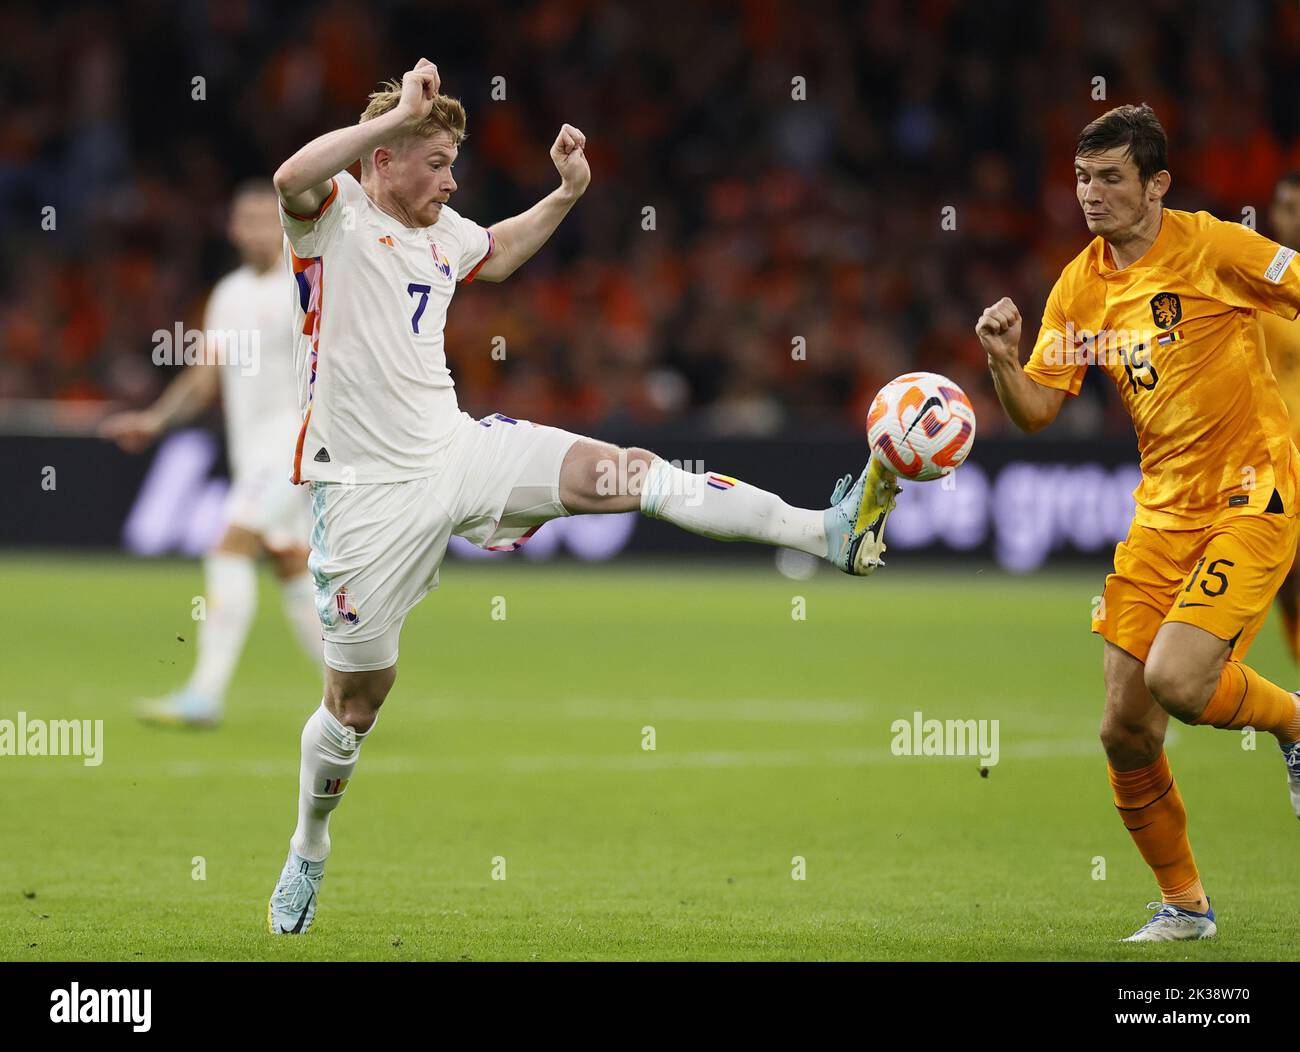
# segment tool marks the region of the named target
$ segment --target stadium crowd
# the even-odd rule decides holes
[[[369,91],[425,54],[440,66],[445,91],[465,101],[470,121],[452,207],[485,225],[526,208],[555,181],[546,150],[564,120],[587,134],[594,183],[549,246],[506,285],[462,287],[450,314],[446,345],[464,409],[476,413],[499,410],[596,433],[686,425],[719,434],[768,435],[791,425],[831,433],[859,428],[872,392],[892,376],[917,367],[947,373],[971,393],[984,435],[1006,431],[972,327],[984,305],[1011,294],[1026,315],[1026,348],[1055,274],[1088,240],[1073,194],[1072,145],[1083,123],[1120,101],[1151,102],[1171,135],[1172,206],[1263,223],[1274,178],[1300,161],[1300,7],[1258,0],[1219,3],[960,3],[955,0],[777,3],[615,4],[586,0],[424,6],[419,3],[130,0],[113,5],[7,3],[0,14],[5,101],[0,111],[0,399],[149,401],[168,377],[151,359],[153,330],[200,325],[207,290],[234,262],[223,232],[227,194],[243,178],[267,174],[309,137],[357,118]],[[1057,426],[1072,435],[1131,432],[1114,393],[1096,376]]]

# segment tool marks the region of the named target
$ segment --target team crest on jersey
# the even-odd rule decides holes
[[[356,624],[359,619],[358,611],[348,602],[347,588],[345,586],[335,593],[335,604],[338,615],[349,624]]]
[[[1183,316],[1180,297],[1176,293],[1165,291],[1161,291],[1151,298],[1150,303],[1154,322],[1161,329],[1170,329],[1181,321]]]
[[[446,278],[450,278],[452,273],[450,262],[440,251],[436,243],[430,241],[430,246],[435,269]]]

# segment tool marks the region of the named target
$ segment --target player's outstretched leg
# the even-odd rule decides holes
[[[690,473],[643,449],[621,449],[588,439],[575,444],[566,457],[561,475],[561,491],[565,508],[573,514],[630,510],[628,500],[646,516],[666,521],[697,534],[725,541],[742,540],[790,548],[823,558],[847,573],[866,576],[875,570],[885,549],[883,530],[900,488],[895,477],[872,458],[855,483],[847,476],[835,486],[829,509],[794,508],[775,494],[718,472]],[[609,483],[609,479],[627,479],[625,489]]]
[[[361,744],[373,728],[380,706],[395,680],[395,666],[376,671],[346,673],[326,668],[326,698],[308,720],[302,732],[298,824],[291,840],[288,856],[268,904],[267,929],[275,935],[306,934],[314,921],[326,858],[330,854],[329,817],[341,800],[358,761]]]

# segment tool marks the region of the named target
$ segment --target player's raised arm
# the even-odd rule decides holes
[[[527,211],[498,223],[490,228],[494,245],[492,255],[478,272],[477,279],[497,282],[502,281],[536,253],[549,238],[590,183],[590,169],[584,154],[586,140],[582,131],[565,123],[549,152],[561,179],[561,185]]]
[[[1055,420],[1067,391],[1042,385],[1025,373],[1019,359],[1019,347],[1022,325],[1021,315],[1011,299],[1005,297],[983,311],[976,327],[976,332],[988,356],[988,363],[1000,401],[1009,418],[1022,430],[1029,432],[1040,430]]]
[[[286,209],[291,213],[304,216],[315,214],[329,195],[333,177],[373,149],[400,136],[429,113],[441,85],[437,67],[423,57],[413,69],[403,74],[400,100],[395,108],[374,119],[327,133],[311,141],[282,164],[274,175],[274,185]]]

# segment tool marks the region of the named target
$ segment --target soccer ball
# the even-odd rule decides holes
[[[869,446],[882,465],[902,478],[917,481],[934,480],[950,473],[962,464],[970,452],[975,436],[975,414],[969,399],[956,383],[939,374],[920,372],[903,375],[886,384],[875,397],[870,407],[867,420]]]

